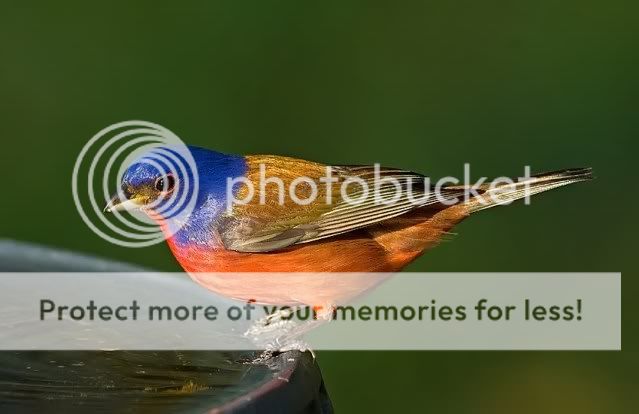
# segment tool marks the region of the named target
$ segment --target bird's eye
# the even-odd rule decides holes
[[[175,185],[175,178],[170,174],[165,176],[157,178],[155,182],[155,189],[158,191],[165,192],[169,192],[173,190]]]

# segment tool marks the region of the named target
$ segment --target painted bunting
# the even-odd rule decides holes
[[[196,164],[199,185],[193,212],[177,224],[144,207],[179,192],[193,172],[160,171],[155,166],[141,162],[134,163],[126,171],[122,180],[122,196],[115,196],[107,205],[106,210],[142,208],[165,228],[172,226],[180,228],[166,239],[171,251],[184,270],[192,274],[199,272],[394,272],[400,270],[438,242],[454,226],[475,212],[561,186],[592,179],[590,168],[568,169],[537,175],[513,184],[483,184],[474,188],[477,194],[462,198],[472,189],[463,185],[449,185],[436,189],[420,174],[399,169],[368,166],[331,166],[304,160],[272,155],[229,155],[197,147],[188,147]],[[281,280],[281,286],[261,286],[257,275],[254,280],[197,281],[227,296],[243,299],[256,299],[268,303],[312,302],[318,286],[292,286],[290,280]],[[278,177],[286,188],[295,186],[298,203],[284,190],[270,180],[265,186],[257,181]],[[364,193],[365,186],[384,179],[395,180],[392,186],[386,183],[379,187],[380,191]],[[381,193],[395,196],[393,203],[382,203],[373,198]],[[328,170],[332,171],[333,189],[322,180]],[[338,191],[341,185],[350,181],[348,191]],[[246,200],[253,190],[252,199]]]

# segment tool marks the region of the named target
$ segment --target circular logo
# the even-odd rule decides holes
[[[190,151],[183,141],[171,131],[157,124],[145,121],[125,121],[104,128],[89,140],[77,157],[72,174],[72,192],[75,205],[82,219],[95,234],[112,243],[126,247],[144,247],[159,243],[175,234],[184,224],[195,207],[198,191],[198,174],[196,164]],[[136,171],[152,171],[162,195],[154,199],[150,199],[142,205],[134,205],[126,190],[125,179],[131,179],[129,170],[133,165]],[[129,207],[124,211],[120,208],[107,208],[113,217],[106,218],[105,206],[114,200]]]

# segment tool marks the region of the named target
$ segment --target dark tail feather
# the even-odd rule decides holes
[[[535,175],[526,180],[520,181],[513,184],[504,184],[491,189],[489,185],[485,186],[484,192],[479,196],[472,198],[465,202],[471,213],[504,204],[509,204],[514,201],[556,188],[575,183],[589,180],[593,178],[592,172],[592,168],[577,168],[573,169],[566,169]]]

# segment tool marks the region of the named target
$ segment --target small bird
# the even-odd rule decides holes
[[[421,174],[394,168],[377,168],[373,166],[329,166],[338,185],[348,180],[356,183],[348,195],[360,197],[357,203],[350,202],[336,189],[330,192],[325,184],[319,184],[316,196],[310,204],[295,203],[289,196],[281,203],[281,189],[272,182],[260,188],[259,179],[279,177],[288,189],[300,176],[319,183],[329,167],[325,164],[281,156],[265,155],[230,155],[198,147],[188,146],[196,165],[199,182],[194,211],[179,224],[160,217],[147,207],[152,203],[169,197],[184,188],[183,183],[193,172],[161,171],[151,164],[138,161],[129,166],[122,178],[123,199],[116,195],[108,203],[104,211],[141,209],[155,219],[163,229],[180,227],[167,238],[168,246],[182,268],[201,284],[228,297],[273,304],[315,304],[330,302],[347,290],[353,294],[370,287],[358,284],[333,286],[315,284],[309,279],[282,278],[265,282],[261,274],[235,279],[227,275],[220,278],[199,276],[203,272],[396,272],[436,245],[449,230],[473,213],[558,187],[591,179],[592,175],[590,168],[567,169],[537,175],[513,184],[483,184],[475,189],[479,195],[463,198],[471,188],[457,185],[443,186],[440,192],[444,200],[433,197],[435,190]],[[393,187],[399,196],[393,203],[376,203],[372,194],[363,194],[361,186],[385,178],[396,179],[400,187]],[[247,181],[261,192],[245,203],[237,203],[228,208],[229,197],[243,201],[250,191]],[[313,189],[307,183],[296,187],[300,199],[308,199]],[[228,181],[240,178],[246,180],[228,190]],[[388,185],[382,185],[381,193],[390,191]],[[414,200],[407,200],[410,191]]]

